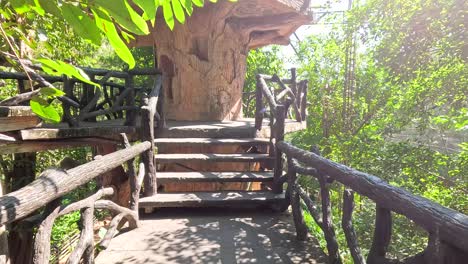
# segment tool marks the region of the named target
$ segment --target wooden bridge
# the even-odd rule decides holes
[[[157,69],[123,72],[93,69],[83,69],[102,86],[101,90],[77,80],[63,77],[40,76],[43,80],[62,87],[66,95],[60,98],[64,111],[64,122],[56,125],[43,124],[28,108],[20,105],[32,97],[36,91],[24,91],[25,75],[18,73],[1,73],[0,78],[17,80],[21,95],[0,102],[0,154],[29,153],[51,149],[96,146],[95,160],[78,166],[48,169],[32,182],[0,197],[0,225],[23,228],[17,231],[30,239],[31,248],[11,249],[9,256],[14,263],[48,263],[50,258],[50,238],[53,223],[58,217],[81,210],[81,235],[78,243],[68,259],[68,263],[92,263],[99,248],[97,263],[208,263],[216,262],[301,263],[342,263],[332,220],[329,185],[335,181],[344,184],[342,224],[354,263],[464,263],[468,257],[468,216],[393,186],[378,178],[323,158],[319,154],[300,149],[283,140],[285,134],[305,128],[307,101],[307,82],[296,80],[294,69],[290,79],[281,79],[277,76],[257,75],[257,90],[250,96],[255,102],[255,118],[224,122],[187,122],[166,120],[162,82],[163,77]],[[400,261],[386,258],[392,232],[392,212],[405,216],[427,231],[429,238],[427,249],[413,257]],[[376,203],[376,218],[372,245],[367,256],[363,257],[352,223],[354,192],[369,198]],[[328,255],[318,250],[314,240],[307,241],[308,231],[303,219],[301,203],[305,205],[325,235]],[[113,217],[106,234],[96,247],[94,239],[93,216],[96,210],[110,210]],[[96,193],[83,200],[64,204],[60,197],[97,178],[100,186]],[[297,182],[297,174],[314,177],[320,184],[321,206],[317,205]],[[265,206],[280,212],[286,210],[291,205],[292,217],[260,211],[220,211],[229,206],[239,208]],[[184,211],[184,218],[178,217],[170,207],[217,207],[216,214],[209,216],[193,210]],[[152,82],[149,88],[138,86],[137,80],[144,75]],[[266,236],[274,246],[259,245],[258,240]],[[144,242],[147,250],[126,250]],[[250,237],[242,239],[238,230],[245,230]],[[173,249],[163,254],[159,247]],[[249,257],[249,250],[259,250],[253,256]],[[238,246],[244,239],[247,246]]]

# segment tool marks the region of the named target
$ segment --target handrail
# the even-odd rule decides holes
[[[266,110],[263,105],[263,97],[265,97],[270,109],[270,121],[274,121],[273,113],[275,113],[277,105],[281,104],[286,106],[286,112],[288,112],[288,108],[292,106],[294,110],[294,117],[297,122],[301,122],[306,120],[307,110],[307,81],[303,80],[301,81],[297,81],[296,77],[296,68],[291,68],[291,79],[282,79],[276,74],[271,76],[262,74],[256,74],[256,92],[255,126],[257,130],[261,130],[263,117]],[[279,85],[280,89],[275,90],[275,95],[271,92],[266,81],[276,83]]]
[[[121,165],[127,161],[134,158],[151,147],[151,142],[145,141],[129,148],[123,149],[104,156],[100,158],[66,171],[58,169],[50,169],[43,172],[35,181],[16,191],[4,195],[0,197],[0,226],[20,219],[32,213],[46,204],[56,199],[99,176]]]
[[[162,84],[162,76],[157,75],[154,86],[148,97],[150,97],[145,99],[144,105],[141,109],[141,139],[151,142],[151,147],[146,152],[142,154],[142,161],[145,167],[144,186],[145,184],[144,193],[145,196],[151,196],[157,193],[157,187],[156,168],[154,158],[154,142],[155,136],[154,132],[155,128],[154,121],[156,114],[158,121],[158,127],[165,127],[165,122],[164,105],[163,107],[164,100]]]
[[[406,217],[425,229],[429,234],[429,244],[425,251],[409,259],[405,263],[412,261],[421,261],[412,263],[427,263],[428,259],[435,257],[444,258],[439,254],[449,254],[459,261],[450,263],[460,263],[464,255],[468,254],[468,216],[456,211],[442,206],[425,198],[413,194],[401,188],[395,187],[375,176],[351,168],[324,158],[314,153],[300,149],[287,142],[282,141],[276,143],[277,148],[288,156],[288,169],[289,185],[298,237],[304,238],[304,224],[300,214],[299,197],[303,197],[303,191],[296,181],[295,174],[299,172],[305,175],[310,175],[318,178],[321,187],[323,220],[318,217],[315,209],[313,213],[314,218],[322,229],[326,237],[329,254],[329,258],[332,263],[341,263],[339,256],[335,235],[329,214],[331,206],[328,195],[327,182],[336,180],[353,191],[346,190],[344,194],[343,225],[350,251],[355,253],[353,257],[355,263],[363,263],[356,237],[351,222],[351,218],[353,203],[352,191],[356,192],[369,198],[376,203],[377,207],[376,225],[374,235],[374,240],[367,259],[367,263],[388,263],[385,255],[391,234],[391,211]],[[303,199],[309,208],[314,208],[311,200]],[[446,249],[446,253],[440,253],[442,245],[451,249]],[[311,167],[302,167],[301,163]],[[435,246],[430,243],[440,244]]]
[[[62,103],[64,111],[64,116],[63,121],[67,122],[70,127],[79,127],[79,123],[83,121],[96,121],[96,117],[100,116],[104,116],[108,119],[121,118],[125,117],[125,126],[135,126],[135,117],[139,108],[135,101],[135,94],[142,91],[134,88],[134,76],[156,76],[156,79],[160,81],[162,74],[160,70],[152,68],[146,69],[136,69],[128,71],[120,71],[101,69],[86,68],[82,67],[81,69],[88,74],[91,80],[100,84],[101,88],[96,88],[78,79],[65,76],[55,76],[38,74],[32,75],[32,79],[38,82],[35,88],[51,86],[54,83],[63,83],[63,88],[65,95],[58,98]],[[0,105],[9,106],[13,106],[29,100],[40,93],[40,88],[36,90],[25,92],[4,100],[0,102]],[[17,80],[19,89],[24,91],[24,81],[30,77],[24,73],[12,72],[0,72],[0,79],[10,79]],[[81,84],[84,92],[80,95],[76,93],[76,84]],[[109,81],[110,78],[116,78],[125,82],[125,84],[114,83]],[[113,89],[119,89],[116,94]],[[95,78],[102,75],[100,79]],[[81,99],[76,97],[81,95]]]
[[[284,140],[285,126],[285,120],[287,116],[289,106],[292,105],[294,109],[296,121],[300,122],[304,121],[306,117],[307,85],[306,81],[297,82],[296,77],[296,69],[291,68],[291,79],[281,79],[275,74],[271,76],[260,74],[256,74],[255,108],[255,127],[258,131],[262,129],[264,115],[267,111],[263,104],[263,97],[265,97],[270,111],[269,115],[270,139],[272,143]],[[272,188],[275,193],[283,193],[281,180],[283,168],[283,163],[281,150],[274,145],[269,148],[270,156],[275,156],[274,167],[274,179]],[[280,88],[279,95],[275,97],[268,87],[267,81],[279,83]],[[290,89],[286,83],[291,85]]]

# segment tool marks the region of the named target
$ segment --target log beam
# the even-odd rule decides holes
[[[371,199],[382,207],[405,216],[430,232],[434,232],[439,227],[440,238],[443,242],[454,246],[468,253],[468,216],[452,209],[447,208],[425,198],[412,194],[407,191],[389,184],[383,180],[377,177],[329,160],[307,151],[295,147],[289,143],[283,141],[276,144],[280,150],[284,152],[289,156],[296,158],[299,162],[318,169],[321,174],[325,174],[337,181],[352,189],[356,192]]]
[[[66,171],[55,169],[50,169],[42,173],[39,178],[27,186],[16,191],[0,197],[0,225],[18,220],[30,214],[41,207],[45,204],[71,191],[110,170],[119,166],[143,152],[151,147],[151,142],[144,142],[128,148],[106,155],[101,158]]]

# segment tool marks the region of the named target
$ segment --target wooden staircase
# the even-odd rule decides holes
[[[154,156],[157,165],[184,163],[185,162],[211,164],[220,162],[227,163],[260,163],[269,169],[274,159],[266,151],[271,142],[266,138],[157,138],[154,143],[158,149],[166,149],[195,147],[193,149],[203,149],[203,146],[227,146],[242,150],[235,153],[168,153],[161,151]],[[160,192],[150,197],[140,198],[139,206],[147,211],[161,207],[193,207],[216,206],[243,206],[274,205],[286,200],[284,194],[275,194],[266,187],[261,190],[250,191],[246,190],[233,190],[205,192],[201,191],[187,192]],[[181,183],[233,183],[260,182],[266,186],[273,181],[273,171],[268,169],[261,171],[193,171],[183,172],[169,171],[157,172],[158,185]],[[258,153],[248,153],[253,149]]]

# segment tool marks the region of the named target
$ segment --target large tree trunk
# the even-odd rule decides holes
[[[246,57],[249,49],[271,44],[289,44],[289,35],[299,26],[309,21],[309,17],[304,15],[302,8],[285,2],[303,2],[305,1],[252,0],[232,3],[225,1],[213,4],[207,2],[205,7],[201,9],[196,8],[192,17],[188,18],[186,25],[176,24],[172,32],[166,25],[160,12],[157,17],[156,26],[149,37],[139,37],[134,44],[138,46],[156,45],[158,66],[164,73],[166,78],[164,84],[167,111],[169,119],[182,120],[234,120],[242,116],[242,91],[244,83],[246,70]]]

